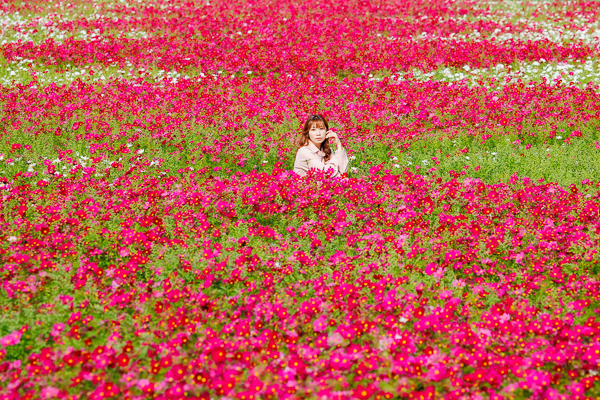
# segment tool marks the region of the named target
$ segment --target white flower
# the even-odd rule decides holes
[[[470,160],[470,157],[466,156],[465,158],[468,160]]]
[[[11,236],[7,239],[9,242],[13,242],[17,240],[17,237],[13,236]]]
[[[352,167],[351,170],[354,174],[355,173],[358,171],[358,168],[354,167]]]
[[[400,168],[401,166],[398,164],[394,164],[395,169],[396,168]]]
[[[556,136],[556,139],[560,140],[561,138],[562,140],[562,136]]]

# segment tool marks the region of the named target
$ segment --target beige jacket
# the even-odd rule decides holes
[[[325,162],[324,159],[325,154],[321,151],[310,141],[308,141],[308,145],[302,147],[297,151],[294,167],[294,172],[301,176],[305,176],[309,169],[315,169],[319,170],[332,171],[332,176],[338,176],[346,172],[348,168],[349,162],[346,152],[343,148],[337,151],[332,153],[329,161]]]

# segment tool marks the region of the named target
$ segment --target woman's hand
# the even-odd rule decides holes
[[[330,130],[326,132],[326,139],[332,139],[333,143],[335,144],[337,148],[341,148],[342,146],[341,142],[337,134],[337,133],[334,132]]]

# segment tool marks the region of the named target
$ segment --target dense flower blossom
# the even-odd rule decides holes
[[[587,149],[588,166],[597,165],[598,88],[596,74],[598,7],[590,3],[504,5],[465,1],[292,2],[236,1],[205,2],[79,2],[66,6],[44,1],[6,2],[0,6],[3,34],[0,51],[7,67],[0,72],[1,131],[0,156],[0,308],[0,398],[265,399],[432,399],[505,398],[580,399],[599,397],[600,285],[598,278],[600,207],[597,172],[569,171],[558,185],[555,170],[535,179],[520,172],[521,160],[534,155],[551,160],[561,148]],[[330,179],[315,170],[300,178],[290,171],[298,125],[309,112],[325,112],[343,137],[352,168],[348,174]],[[504,167],[505,180],[482,179]],[[496,164],[496,143],[506,157]],[[425,147],[434,147],[429,157],[417,157]]]

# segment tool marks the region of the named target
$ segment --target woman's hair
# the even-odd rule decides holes
[[[317,114],[311,114],[307,119],[303,126],[301,134],[296,143],[298,149],[302,147],[307,145],[309,140],[309,131],[314,123],[318,124],[321,123],[325,126],[326,132],[330,129],[327,121],[325,117],[321,115]],[[329,145],[329,139],[325,139],[320,146],[320,150],[325,153],[324,161],[329,161],[331,157],[332,152]]]

